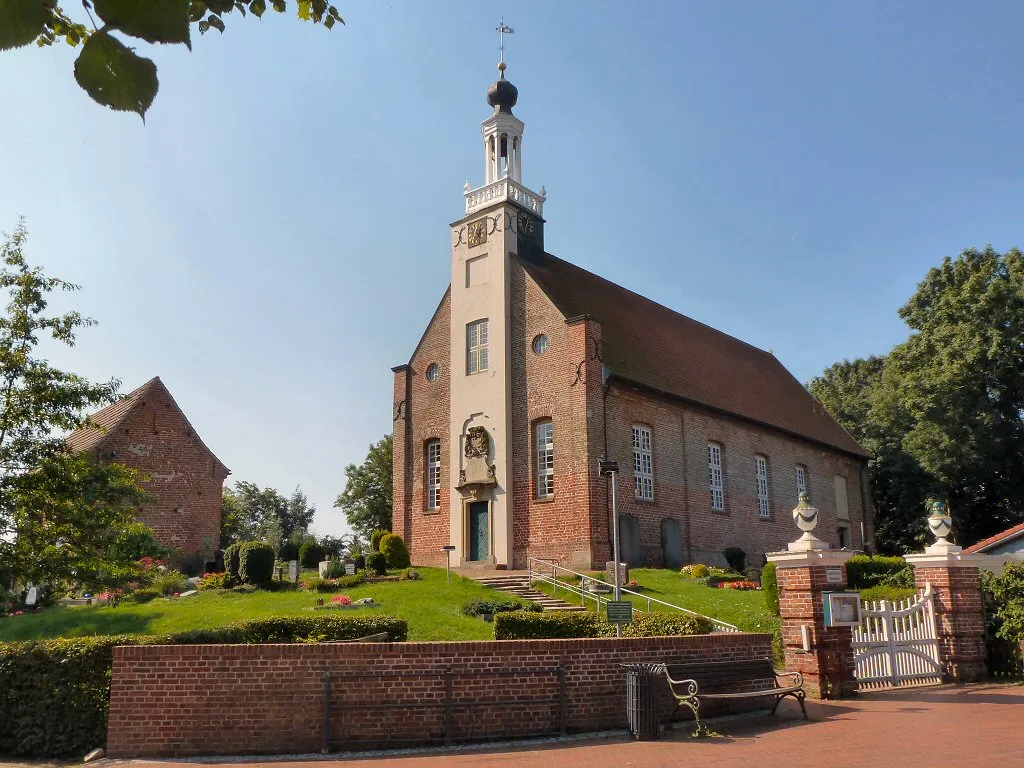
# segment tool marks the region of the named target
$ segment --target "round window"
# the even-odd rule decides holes
[[[549,340],[547,336],[542,333],[534,338],[532,346],[534,352],[539,355],[544,353],[549,348]]]
[[[435,363],[429,365],[426,371],[426,376],[429,381],[434,382],[438,380],[439,376],[439,366]]]

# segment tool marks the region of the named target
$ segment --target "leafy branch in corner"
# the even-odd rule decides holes
[[[151,43],[184,45],[191,50],[191,29],[194,24],[202,34],[214,28],[223,34],[226,27],[223,17],[236,11],[242,16],[252,15],[260,19],[269,7],[266,0],[82,0],[84,19],[75,20],[54,0],[0,0],[0,52],[37,43],[41,48],[62,40],[71,47],[82,46],[73,70],[76,81],[96,102],[115,110],[136,112],[144,118],[158,91],[157,67],[153,61],[136,53],[122,38],[133,38]],[[335,6],[324,0],[295,0],[296,14],[300,20],[320,24],[329,29],[344,21]],[[269,6],[277,13],[286,13],[290,0],[270,0]]]

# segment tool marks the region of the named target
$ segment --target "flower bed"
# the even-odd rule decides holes
[[[720,589],[745,590],[760,590],[761,586],[758,582],[745,580],[738,580],[734,581],[725,581],[718,583],[717,588]]]

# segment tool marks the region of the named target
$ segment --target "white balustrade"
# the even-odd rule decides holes
[[[466,212],[470,213],[497,202],[512,201],[540,216],[543,216],[543,206],[546,199],[544,195],[538,194],[507,178],[503,178],[479,188],[465,193],[466,201]]]

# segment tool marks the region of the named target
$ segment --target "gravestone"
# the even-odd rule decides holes
[[[329,567],[331,561],[327,560],[319,561],[318,568],[319,575],[322,579],[326,577],[327,570]]]
[[[661,526],[662,545],[664,566],[673,570],[681,568],[683,563],[683,553],[681,529],[678,521],[673,518],[667,518],[662,521]]]
[[[289,579],[294,583],[298,582],[300,573],[299,564],[299,560],[289,560]]]
[[[26,606],[33,606],[37,603],[38,599],[38,589],[34,586],[30,586],[27,591],[25,601]]]
[[[353,563],[345,563],[345,572],[346,576],[351,576],[355,575],[356,571],[356,565]]]
[[[634,566],[643,564],[643,551],[641,540],[639,519],[632,515],[620,515],[619,520],[619,542],[620,560]]]

